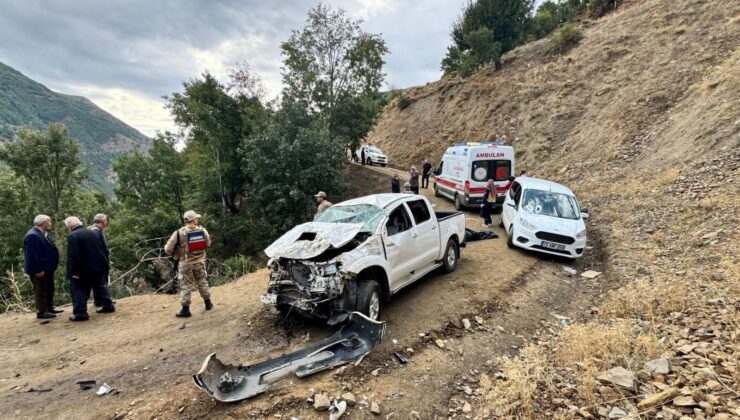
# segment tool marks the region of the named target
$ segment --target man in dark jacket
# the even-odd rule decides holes
[[[54,308],[53,299],[55,291],[54,282],[54,273],[58,266],[59,254],[57,247],[48,237],[48,232],[52,226],[52,219],[46,215],[37,215],[34,220],[34,226],[26,234],[24,238],[24,271],[30,278],[33,288],[34,299],[37,312],[37,318],[42,319],[54,318],[59,313],[64,311]]]
[[[431,173],[432,165],[426,159],[423,161],[422,170],[422,188],[427,189],[428,189],[430,175]]]
[[[93,224],[87,228],[97,233],[102,246],[105,251],[107,258],[107,264],[105,273],[97,278],[92,287],[92,292],[94,299],[94,305],[98,311],[103,306],[101,302],[111,300],[108,284],[110,261],[110,253],[104,231],[108,226],[108,217],[104,214],[100,213],[95,215],[93,219]]]
[[[99,233],[85,228],[79,218],[70,215],[65,221],[65,225],[69,230],[67,254],[67,277],[70,282],[70,288],[73,304],[73,314],[69,319],[73,321],[83,321],[89,319],[87,311],[87,301],[94,283],[108,272],[108,260],[107,251],[100,238]],[[101,299],[102,308],[96,312],[107,313],[116,311],[109,295]]]

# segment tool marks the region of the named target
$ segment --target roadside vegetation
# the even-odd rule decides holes
[[[0,161],[8,167],[0,171],[0,193],[4,208],[0,216],[3,241],[0,247],[0,311],[29,308],[32,294],[29,280],[22,272],[22,238],[36,213],[50,214],[55,223],[53,236],[64,261],[66,236],[62,221],[67,215],[77,215],[89,223],[96,212],[108,213],[112,224],[106,233],[111,251],[111,288],[116,297],[147,291],[168,289],[171,268],[161,249],[169,236],[181,223],[181,216],[186,209],[198,210],[214,241],[209,253],[209,273],[213,285],[253,272],[260,264],[258,252],[288,228],[307,220],[316,207],[312,195],[321,190],[336,198],[348,187],[341,177],[348,149],[355,148],[373,125],[387,99],[379,91],[385,76],[382,69],[388,49],[382,37],[362,31],[360,21],[350,19],[343,10],[320,4],[309,12],[304,29],[296,30],[280,45],[283,58],[283,90],[280,100],[266,101],[259,76],[251,72],[247,63],[239,64],[223,82],[207,72],[184,82],[182,90],[166,96],[167,105],[179,130],[157,134],[149,153],[136,152],[119,158],[112,166],[117,180],[114,197],[80,188],[90,172],[82,165],[80,144],[62,126],[50,125],[47,132],[20,131],[14,141],[0,147]],[[68,300],[63,266],[57,270],[57,302]]]
[[[547,52],[562,52],[582,38],[580,30],[574,25],[568,24],[584,17],[599,17],[618,7],[622,0],[575,0],[545,1],[534,11],[534,0],[474,0],[466,4],[457,20],[453,23],[451,33],[452,43],[441,63],[441,68],[445,74],[455,74],[466,77],[482,66],[492,63],[499,67],[502,55],[520,45],[546,37],[557,28],[564,25],[548,44]]]

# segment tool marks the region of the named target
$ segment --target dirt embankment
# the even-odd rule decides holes
[[[739,416],[738,325],[737,311],[740,307],[740,267],[738,263],[738,219],[740,198],[740,4],[695,0],[650,0],[634,3],[598,21],[584,23],[584,40],[563,56],[544,56],[541,41],[509,53],[501,70],[485,69],[467,79],[449,78],[407,91],[412,104],[403,111],[391,104],[367,142],[381,147],[393,161],[409,166],[425,158],[438,159],[446,147],[455,142],[501,138],[516,148],[519,169],[569,185],[593,215],[588,231],[600,234],[605,274],[625,287],[599,298],[591,322],[578,324],[534,340],[515,358],[500,359],[500,375],[477,380],[483,395],[472,408],[473,415],[507,414],[524,417],[660,417],[733,418]],[[609,381],[609,369],[625,368],[635,381],[626,389]],[[643,364],[656,358],[669,365],[669,373],[658,373]],[[654,401],[644,401],[665,391]]]

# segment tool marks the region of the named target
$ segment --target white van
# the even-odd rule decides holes
[[[496,186],[496,205],[500,207],[505,198],[509,183],[509,179],[513,176],[515,169],[515,160],[513,147],[504,145],[499,141],[492,142],[472,142],[456,144],[446,150],[441,162],[435,172],[435,195],[446,197],[454,201],[456,209],[460,210],[466,207],[479,206],[482,202],[488,178],[493,178]]]

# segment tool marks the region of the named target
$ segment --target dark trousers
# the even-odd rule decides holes
[[[424,173],[426,174],[422,174],[422,188],[428,189],[430,174],[428,173]]]
[[[491,203],[485,202],[481,208],[480,215],[484,220],[485,225],[486,224],[492,224],[491,215],[492,210],[493,206],[493,203]]]
[[[35,304],[38,313],[47,311],[53,308],[53,300],[55,291],[54,278],[54,272],[49,273],[45,273],[43,277],[39,278],[32,274],[29,275],[32,284]]]
[[[414,191],[414,194],[419,194],[419,186],[417,185],[415,186],[411,186],[410,188],[413,193]]]
[[[92,284],[92,291],[94,302],[95,307],[112,308],[113,304],[108,286],[108,274],[103,274],[99,275],[95,275]]]
[[[91,293],[93,282],[95,278],[94,276],[80,276],[80,278],[70,280],[70,291],[72,299],[73,309],[73,315],[87,315],[87,302]]]

